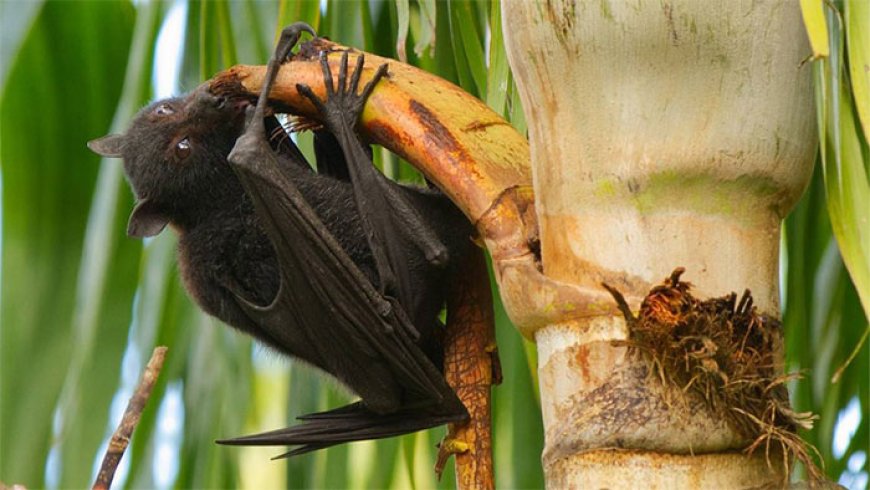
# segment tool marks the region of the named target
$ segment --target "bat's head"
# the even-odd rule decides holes
[[[125,174],[139,202],[131,215],[128,230],[128,235],[141,237],[157,235],[169,222],[181,223],[200,215],[210,207],[232,205],[232,200],[244,199],[242,187],[227,161],[227,157],[244,127],[244,112],[247,101],[216,97],[201,88],[184,97],[163,99],[153,103],[140,111],[125,134],[113,134],[88,142],[89,149],[103,156],[123,158]]]

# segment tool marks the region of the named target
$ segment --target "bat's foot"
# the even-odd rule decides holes
[[[342,53],[337,88],[333,84],[333,79],[326,52],[321,52],[320,57],[327,97],[325,101],[316,96],[307,85],[297,84],[297,90],[303,95],[310,100],[320,113],[327,128],[336,133],[346,128],[354,128],[363,110],[365,104],[379,80],[385,76],[388,68],[387,64],[381,65],[359,94],[357,92],[364,63],[364,55],[360,54],[357,58],[357,62],[349,83],[347,79],[348,61],[348,51]]]

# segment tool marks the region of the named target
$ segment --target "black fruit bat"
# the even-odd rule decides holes
[[[300,417],[303,423],[290,428],[218,442],[245,445],[299,445],[290,456],[349,441],[393,436],[466,419],[468,412],[443,378],[442,325],[438,319],[452,265],[469,249],[472,227],[458,209],[439,191],[400,185],[386,178],[373,167],[368,150],[354,131],[367,97],[387,71],[384,64],[358,95],[363,56],[348,80],[347,53],[343,55],[336,88],[324,53],[321,60],[328,97],[322,102],[307,86],[296,86],[318,109],[326,130],[316,133],[317,172],[313,171],[274,117],[266,117],[268,95],[278,69],[303,31],[315,34],[309,26],[299,22],[285,29],[268,67],[266,80],[255,109],[248,98],[215,96],[204,85],[186,97],[157,101],[140,112],[125,135],[111,135],[89,142],[90,149],[103,156],[124,158],[124,170],[138,200],[129,220],[128,235],[139,237],[156,235],[169,223],[179,235],[179,265],[188,292],[205,311],[284,353],[299,358],[331,374],[360,396],[361,401],[335,410]],[[267,130],[277,138],[267,139]]]

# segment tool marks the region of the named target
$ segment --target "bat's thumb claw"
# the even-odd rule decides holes
[[[301,32],[307,32],[313,36],[317,37],[316,31],[308,24],[304,22],[297,22],[285,28],[297,35],[301,34]]]

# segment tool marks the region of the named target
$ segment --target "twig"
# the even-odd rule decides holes
[[[472,250],[458,269],[461,273],[453,284],[447,301],[448,305],[447,329],[445,340],[445,377],[469,412],[469,420],[464,423],[449,425],[447,435],[440,445],[435,470],[439,478],[450,456],[454,454],[456,469],[456,486],[458,490],[489,490],[494,489],[491,432],[491,385],[500,383],[501,375],[495,343],[492,298],[485,260],[482,250]]]
[[[93,486],[93,490],[108,490],[111,485],[115,472],[126,449],[152,391],[164,362],[167,347],[158,345],[154,350],[141,379],[134,393],[129,402],[118,428],[113,434],[103,459],[101,467]]]
[[[868,325],[854,349],[845,362],[837,370],[831,379],[831,383],[837,384],[842,375],[845,370],[857,356],[870,335],[870,323]]]

